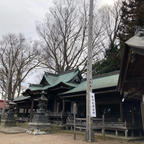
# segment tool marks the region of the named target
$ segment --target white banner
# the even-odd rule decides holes
[[[90,117],[96,117],[96,109],[95,98],[95,94],[94,93],[90,93]]]

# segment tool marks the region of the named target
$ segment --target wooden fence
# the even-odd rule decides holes
[[[99,130],[101,130],[102,134],[105,135],[105,131],[107,130],[114,131],[116,136],[118,136],[118,132],[124,132],[125,137],[129,136],[128,135],[128,130],[126,122],[106,122],[101,118],[93,118],[92,128],[94,131]],[[84,130],[86,129],[86,118],[76,118],[76,129],[81,130],[79,131]],[[74,123],[73,124],[73,119],[69,119],[69,117],[66,122],[66,127],[69,128],[73,129]]]

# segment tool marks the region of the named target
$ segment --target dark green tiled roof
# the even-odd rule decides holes
[[[118,82],[119,74],[112,74],[114,75],[106,76],[102,77],[93,79],[93,89],[98,89],[111,87],[119,85],[118,84]],[[64,94],[68,94],[77,92],[86,91],[86,87],[87,85],[86,81],[81,82],[76,88],[73,88],[73,89],[63,93]]]
[[[57,74],[59,75],[55,74],[57,75],[46,73],[45,73],[44,77],[46,78],[47,82],[51,85],[56,85],[60,83],[60,82],[67,83],[75,77],[79,72],[79,71],[77,68],[76,70],[69,72],[61,74]]]
[[[144,49],[144,29],[142,30],[141,30],[134,36],[125,42],[127,45],[133,48],[137,48]]]
[[[50,88],[57,86],[59,84],[63,83],[63,84],[68,86],[71,87],[76,87],[77,85],[78,84],[68,83],[67,83],[62,82],[58,83],[54,85],[48,85],[43,87],[39,86],[41,87],[36,86],[32,86],[28,88],[32,91],[36,91],[40,90],[40,91],[49,89]]]
[[[29,96],[25,96],[21,95],[21,96],[15,98],[14,101],[14,102],[26,100],[32,98]]]
[[[70,82],[74,77],[78,75],[79,71],[78,69],[74,70],[73,71],[61,74],[54,74],[46,73],[44,74],[44,78],[46,79],[49,84],[49,85],[44,86],[38,85],[30,85],[29,89],[32,91],[42,90],[46,90],[47,89],[55,86],[61,83],[62,83],[68,86],[73,87],[77,86],[77,84],[74,84]]]

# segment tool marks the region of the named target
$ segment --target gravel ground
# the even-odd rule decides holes
[[[85,138],[82,136],[77,136],[77,140],[73,140],[73,135],[71,134],[63,134],[65,133],[59,134],[55,134],[41,135],[33,136],[35,135],[30,135],[23,133],[25,134],[4,134],[0,133],[0,144],[86,144],[86,143],[83,139]],[[114,140],[110,139],[106,140],[105,141],[101,139],[97,139],[93,144],[144,144],[144,141],[130,142],[128,142],[120,140]]]

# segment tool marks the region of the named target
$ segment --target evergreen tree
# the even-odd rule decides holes
[[[117,34],[119,26],[121,19],[121,0],[118,0],[118,1],[114,3],[113,7],[106,7],[102,9],[101,10],[101,11],[103,26],[105,33],[106,38],[105,39],[103,42],[103,46],[105,50],[104,59],[100,60],[102,61],[95,62],[95,64],[93,66],[93,75],[105,73],[117,70],[119,70],[120,66],[120,62],[119,47],[118,43]]]
[[[111,43],[109,47],[110,48],[106,50],[104,59],[100,61],[95,63],[93,66],[93,75],[100,74],[117,70],[120,68],[120,51],[118,47],[121,46],[120,47],[121,51],[124,46],[125,41],[132,37],[139,28],[144,28],[144,0],[123,0],[121,10],[121,17],[120,24],[119,24],[117,36],[120,42],[119,46],[117,44]]]
[[[106,50],[105,54],[105,58],[103,60],[96,62],[93,66],[93,76],[98,75],[96,74],[101,74],[114,71],[117,70],[121,69],[120,68],[120,53],[117,45],[111,44],[109,48],[109,49]]]
[[[124,45],[124,43],[125,41],[132,37],[135,33],[137,29],[142,28],[143,28],[144,24],[144,0],[125,0],[127,1],[123,1],[122,5],[122,9],[121,22],[119,26],[119,29],[118,36],[120,40],[120,43],[122,49]]]

